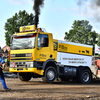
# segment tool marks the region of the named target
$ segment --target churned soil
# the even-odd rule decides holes
[[[5,67],[4,71],[9,71],[9,67]]]
[[[45,83],[40,79],[42,78],[38,78],[34,79],[36,78],[33,79],[33,78],[28,82],[23,82],[21,81],[17,78],[5,78],[6,82],[8,87],[11,88],[11,91],[4,91],[2,87],[2,85],[0,82],[0,100],[95,100],[100,99],[100,81],[93,82],[89,84],[81,84],[73,82],[65,82],[67,83],[63,82],[63,83],[59,81],[52,83],[54,84]]]

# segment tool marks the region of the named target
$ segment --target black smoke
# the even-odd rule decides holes
[[[77,1],[77,5],[81,7],[81,5],[83,9],[82,9],[81,13],[84,15],[85,15],[89,18],[96,22],[100,22],[100,13],[99,15],[100,9],[100,0],[75,0]],[[80,8],[80,10],[81,10],[81,9]],[[83,12],[84,13],[82,13],[82,12]]]
[[[38,24],[39,20],[40,10],[41,6],[42,8],[44,4],[44,0],[34,0],[33,10],[35,11],[35,21],[36,29]]]
[[[86,0],[79,0],[76,2],[78,3],[76,4],[80,6],[84,4],[84,2],[88,1]]]
[[[100,0],[92,0],[92,2],[93,2],[98,6],[100,6]]]
[[[100,0],[77,0],[77,4],[79,5],[83,5],[84,3],[88,1],[91,2],[92,5],[100,6]]]

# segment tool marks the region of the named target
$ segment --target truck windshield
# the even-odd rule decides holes
[[[35,47],[35,42],[36,34],[31,34],[33,35],[21,36],[14,36],[12,40],[11,48],[12,50],[21,49],[31,49]]]

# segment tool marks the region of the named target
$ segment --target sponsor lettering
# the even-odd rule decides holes
[[[68,63],[81,64],[86,64],[87,62],[83,59],[85,58],[61,58],[64,60],[68,60]]]
[[[66,47],[63,45],[59,45],[59,50],[66,51],[67,51],[67,47]]]
[[[44,54],[40,54],[39,57],[40,55],[40,59],[46,59],[46,55]]]
[[[28,30],[30,30],[30,27],[22,27],[22,29],[23,31]]]

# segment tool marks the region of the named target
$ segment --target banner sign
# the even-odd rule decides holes
[[[96,43],[95,46],[95,53],[100,54],[100,48]]]

